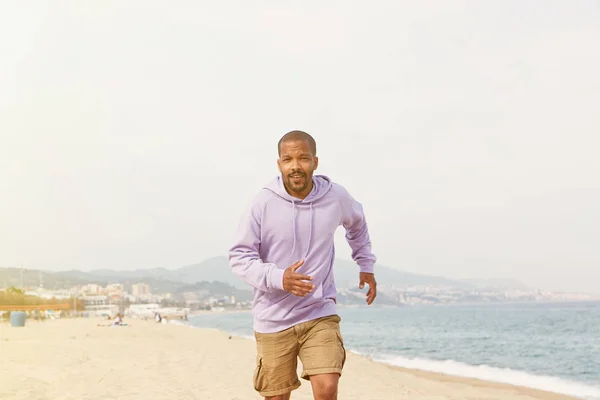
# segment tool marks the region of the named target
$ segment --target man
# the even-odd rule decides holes
[[[376,297],[376,283],[372,269],[376,260],[372,251],[366,220],[360,204],[341,186],[322,175],[312,175],[318,166],[315,140],[303,131],[291,131],[284,135],[278,143],[279,158],[277,162],[280,173],[258,193],[241,222],[229,254],[230,264],[233,272],[254,288],[253,322],[257,347],[257,364],[254,373],[254,388],[267,400],[289,400],[291,392],[301,385],[297,375],[297,357],[301,360],[303,367],[302,378],[311,382],[315,400],[337,400],[338,380],[347,357],[339,327],[340,318],[336,313],[336,288],[334,283],[333,264],[335,256],[334,233],[341,224],[346,230],[346,238],[352,250],[352,258],[359,266],[359,288],[369,285],[366,301],[370,306]]]

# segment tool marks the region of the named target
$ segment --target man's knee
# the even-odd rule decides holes
[[[287,393],[287,394],[275,396],[267,397],[265,397],[265,400],[289,400],[290,398],[290,394],[292,393]]]
[[[341,376],[338,374],[322,374],[320,375],[316,375],[309,377],[313,388],[313,393],[316,400],[336,400],[337,398],[339,378]]]

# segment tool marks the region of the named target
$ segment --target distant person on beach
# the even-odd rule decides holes
[[[366,304],[372,304],[376,296],[376,283],[373,270],[376,258],[372,251],[366,220],[361,204],[354,199],[345,188],[323,175],[313,175],[318,165],[315,139],[301,131],[291,131],[284,135],[278,143],[278,168],[281,174],[265,185],[255,198],[242,219],[229,254],[229,261],[233,272],[254,288],[253,316],[258,357],[254,375],[254,389],[268,400],[289,400],[292,391],[301,385],[296,372],[298,356],[303,364],[302,378],[311,382],[314,398],[318,400],[336,400],[339,380],[346,358],[346,354],[339,325],[341,320],[336,311],[336,290],[333,271],[334,252],[334,233],[341,224],[346,230],[346,238],[352,250],[352,257],[359,267],[359,288],[370,285],[366,296]]]

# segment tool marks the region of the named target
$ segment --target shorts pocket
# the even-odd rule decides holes
[[[262,358],[258,356],[257,360],[257,364],[254,371],[253,380],[254,389],[257,391],[263,391],[264,387],[264,378],[263,367]]]
[[[336,333],[338,340],[340,348],[341,364],[341,368],[343,368],[345,364],[346,360],[346,351],[341,333],[338,331],[336,331]]]

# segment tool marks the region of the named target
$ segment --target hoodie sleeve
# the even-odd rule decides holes
[[[364,272],[373,273],[376,260],[376,256],[371,252],[371,245],[366,218],[361,204],[357,201],[343,188],[341,201],[342,207],[342,224],[346,230],[345,237],[352,250],[352,259],[360,266],[360,272]]]
[[[284,270],[280,269],[273,263],[265,263],[261,260],[259,252],[261,233],[261,226],[260,224],[263,205],[261,201],[255,201],[241,218],[238,228],[235,234],[233,246],[229,249],[229,262],[234,274],[238,276],[247,283],[257,289],[266,292],[271,292],[276,289],[283,290],[283,276]]]

